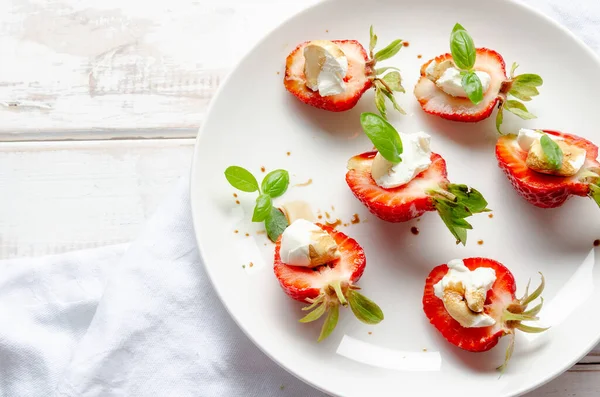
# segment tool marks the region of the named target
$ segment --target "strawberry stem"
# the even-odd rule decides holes
[[[304,311],[308,311],[313,309],[314,308],[324,300],[325,294],[321,293],[317,298],[313,299],[308,298],[306,299],[308,303],[310,303],[312,304],[308,306],[301,309]]]
[[[527,311],[523,312],[523,315],[532,316],[537,316],[537,315],[541,310],[543,306],[544,302],[543,297],[540,297],[541,301],[542,302],[533,308]]]
[[[320,305],[316,307],[316,309],[308,313],[306,316],[299,320],[299,322],[304,323],[312,322],[317,320],[325,313],[326,309],[326,305],[325,303],[321,303]]]
[[[442,197],[444,199],[448,200],[452,202],[456,202],[457,198],[455,195],[445,190],[441,189],[434,189],[436,190],[431,190],[427,192],[428,194],[433,196],[437,195]]]
[[[374,81],[375,80],[382,84],[389,93],[393,93],[393,90],[383,79],[375,77]]]
[[[536,321],[540,319],[536,317],[528,315],[516,313],[511,312],[505,309],[502,318],[503,322],[514,321]]]
[[[515,335],[516,334],[512,333],[508,348],[507,349],[505,355],[505,360],[503,364],[496,369],[501,372],[501,376],[503,374],[508,365],[508,363],[514,351],[515,341]]]
[[[527,292],[524,297],[520,299],[520,302],[524,309],[528,306],[527,305],[539,297],[542,293],[545,287],[545,279],[542,273],[540,273],[541,278],[541,282],[539,286],[531,295],[527,295]]]
[[[332,282],[330,285],[333,289],[339,301],[343,306],[347,306],[347,301],[342,290],[341,283],[338,279],[337,281]]]

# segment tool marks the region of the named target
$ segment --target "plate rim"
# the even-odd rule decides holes
[[[200,229],[197,205],[195,205],[197,195],[196,191],[201,190],[194,188],[200,183],[197,177],[199,157],[199,149],[202,137],[206,134],[206,124],[204,121],[199,128],[195,140],[189,182],[192,222],[200,260],[215,292],[230,317],[247,338],[264,354],[281,368],[301,381],[319,391],[328,395],[336,395],[331,391],[327,390],[296,373],[272,355],[256,341],[250,332],[238,321],[214,280],[212,272],[206,262],[202,244],[196,231]],[[282,28],[292,20],[328,3],[341,2],[345,0],[316,0],[318,1],[288,16],[260,36],[234,64],[229,70],[211,99],[206,111],[204,119],[208,118],[234,72],[249,58],[256,48],[260,47],[272,34]],[[594,60],[600,71],[600,56],[578,36],[562,24],[540,10],[527,3],[517,0],[495,0],[503,3],[532,13],[544,20],[572,40]],[[549,374],[534,385],[524,386],[516,390],[515,394],[507,394],[502,397],[517,397],[538,389],[563,374],[591,351],[600,343],[600,329],[598,335],[592,344],[580,355],[560,366],[558,371]],[[408,3],[415,0],[401,0]]]

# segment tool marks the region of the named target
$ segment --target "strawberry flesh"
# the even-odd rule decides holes
[[[443,187],[448,184],[445,160],[439,154],[431,153],[431,159],[432,163],[427,170],[423,171],[407,184],[396,188],[385,189],[377,185],[371,174],[371,166],[377,151],[363,153],[352,158],[348,161],[348,171],[346,175],[346,181],[356,198],[360,201],[375,215],[381,219],[390,222],[404,222],[420,216],[426,212],[436,210],[432,197],[427,194],[428,190]]]
[[[515,301],[516,284],[513,275],[505,266],[494,260],[483,258],[466,258],[463,264],[472,271],[480,267],[488,267],[494,269],[496,273],[496,280],[487,294],[484,311],[496,321],[496,325],[480,328],[464,328],[453,318],[449,315],[442,300],[434,295],[434,285],[440,281],[449,270],[447,265],[440,265],[433,269],[426,280],[423,299],[423,305],[424,311],[430,322],[443,336],[447,340],[454,345],[465,350],[475,352],[481,352],[489,350],[495,346],[501,337],[513,331],[506,328],[502,320],[503,311]]]
[[[572,177],[565,177],[549,175],[536,172],[528,168],[526,164],[527,152],[519,146],[515,135],[508,135],[500,137],[496,145],[496,156],[500,167],[504,172],[517,192],[530,203],[540,208],[554,208],[560,206],[572,195],[587,197],[590,191],[589,183],[580,178],[582,172],[592,169],[600,170],[600,164],[596,159],[598,155],[598,147],[591,142],[575,135],[546,130],[546,134],[562,137],[566,143],[585,149],[587,153],[586,160],[580,172]]]
[[[284,84],[286,89],[304,103],[322,109],[335,112],[345,111],[354,107],[365,91],[372,87],[373,83],[374,72],[371,67],[367,66],[368,54],[362,45],[357,40],[333,40],[343,51],[348,61],[348,72],[344,79],[346,86],[345,92],[335,95],[322,97],[318,91],[313,91],[306,86],[306,79],[304,73],[305,60],[304,55],[304,48],[309,42],[300,43],[287,57]]]
[[[281,242],[281,235],[276,243],[274,261],[274,272],[282,288],[288,296],[296,300],[304,302],[318,297],[322,291],[334,282],[340,282],[346,285],[353,285],[362,277],[366,263],[366,259],[362,248],[357,241],[338,231],[326,225],[316,224],[334,239],[338,246],[340,258],[334,262],[314,268],[291,266],[283,263],[280,256]]]
[[[485,48],[477,48],[474,69],[488,73],[491,78],[490,86],[484,94],[483,100],[476,105],[467,98],[454,97],[444,92],[426,77],[426,68],[434,60],[439,63],[453,58],[450,53],[443,54],[425,63],[421,68],[421,76],[414,89],[414,93],[421,106],[426,113],[439,116],[445,119],[466,122],[475,122],[480,121],[490,116],[495,106],[501,97],[500,92],[503,82],[507,80],[505,63],[501,55],[495,51]]]

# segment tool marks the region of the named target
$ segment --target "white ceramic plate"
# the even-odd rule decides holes
[[[532,389],[560,374],[587,353],[600,340],[599,291],[600,271],[591,243],[600,236],[600,211],[590,199],[574,198],[556,210],[538,210],[517,196],[497,166],[494,151],[496,137],[493,118],[473,125],[445,121],[423,113],[412,93],[422,62],[448,50],[448,35],[456,21],[465,25],[478,45],[492,48],[502,53],[507,63],[520,62],[520,73],[538,73],[546,80],[540,95],[527,105],[540,118],[525,122],[507,113],[504,128],[508,130],[524,126],[562,130],[599,141],[597,100],[600,80],[587,78],[598,74],[600,63],[593,53],[563,28],[526,7],[508,1],[434,0],[398,0],[380,1],[336,0],[322,3],[292,18],[266,37],[238,65],[216,95],[197,142],[192,180],[193,213],[200,252],[216,290],[239,327],[269,356],[296,376],[329,393],[342,396],[423,395],[465,396],[465,390],[477,390],[488,396],[514,396]],[[466,247],[458,246],[435,212],[425,214],[420,221],[392,225],[375,219],[353,196],[344,180],[347,158],[371,148],[359,125],[359,113],[374,110],[372,92],[367,93],[353,110],[337,114],[318,110],[300,103],[285,90],[282,83],[285,57],[300,42],[312,39],[357,39],[367,46],[369,24],[373,24],[382,45],[398,37],[411,43],[387,63],[401,67],[407,93],[396,96],[409,115],[401,116],[390,112],[391,122],[404,132],[427,131],[433,135],[432,149],[446,158],[450,180],[478,188],[488,200],[494,215],[493,219],[484,214],[471,218],[474,227]],[[223,174],[226,166],[239,164],[260,175],[262,165],[268,170],[283,168],[292,173],[292,185],[313,179],[311,186],[291,188],[279,202],[302,198],[324,212],[347,223],[355,212],[368,221],[340,229],[357,240],[365,249],[368,261],[360,286],[385,311],[385,320],[375,327],[359,323],[348,309],[343,311],[336,332],[324,342],[316,344],[320,324],[299,324],[301,305],[283,294],[272,272],[273,246],[260,231],[261,225],[250,222],[255,195],[238,192],[239,206]],[[538,270],[547,278],[546,306],[541,315],[552,329],[538,337],[518,336],[516,352],[506,373],[500,378],[494,368],[502,362],[506,340],[491,352],[476,354],[465,352],[446,343],[426,319],[420,306],[425,277],[433,267],[454,258],[481,256],[497,259],[513,270],[521,294],[530,276],[536,284]],[[420,235],[410,234],[411,226],[418,226]]]

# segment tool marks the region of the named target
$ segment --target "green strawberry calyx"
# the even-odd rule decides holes
[[[515,329],[527,333],[540,333],[549,329],[548,327],[544,328],[526,325],[522,322],[531,321],[539,321],[538,315],[542,308],[544,301],[541,295],[545,287],[545,280],[543,274],[540,272],[541,282],[537,289],[529,295],[529,288],[531,280],[528,282],[524,296],[520,299],[516,299],[504,309],[501,320],[504,328],[505,335],[510,335],[511,339],[508,347],[506,351],[505,360],[503,364],[497,368],[503,374],[514,351],[515,337]],[[527,306],[539,297],[541,302],[530,310]]]
[[[478,213],[487,212],[491,211],[487,206],[487,202],[479,191],[462,184],[449,184],[444,188],[436,189],[428,192],[434,201],[434,205],[444,223],[459,243],[466,245],[467,237],[467,230],[472,229],[472,225],[464,219]]]
[[[347,282],[335,281],[322,289],[320,295],[313,299],[306,299],[310,305],[303,308],[302,311],[309,311],[309,313],[299,321],[303,323],[307,323],[315,321],[319,319],[325,314],[327,314],[319,335],[318,342],[320,342],[328,337],[333,331],[338,323],[340,306],[349,306],[357,319],[366,324],[377,324],[383,320],[384,316],[380,307],[371,300],[358,292],[360,288]]]
[[[387,111],[386,98],[391,102],[395,110],[404,115],[407,113],[398,105],[393,92],[397,92],[406,93],[402,85],[402,80],[399,68],[390,66],[375,68],[376,63],[388,59],[397,54],[403,46],[403,41],[399,39],[394,40],[386,47],[374,53],[378,38],[371,25],[370,30],[369,59],[366,64],[367,68],[367,73],[372,81],[375,88],[375,100],[376,106],[382,117],[387,118]]]
[[[496,123],[497,132],[503,134],[500,128],[503,121],[504,110],[508,111],[525,120],[538,118],[534,114],[530,113],[525,105],[522,101],[531,101],[533,97],[539,95],[538,87],[543,86],[543,80],[538,74],[527,74],[515,75],[515,71],[519,65],[515,62],[512,66],[510,74],[510,78],[505,81],[501,85]],[[517,99],[508,99],[509,96]]]

